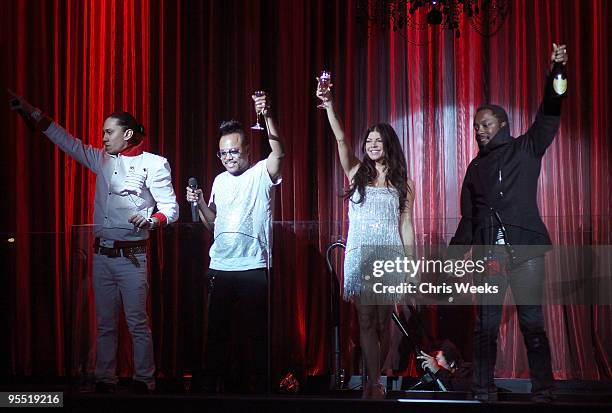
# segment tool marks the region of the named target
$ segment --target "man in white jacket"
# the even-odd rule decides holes
[[[143,151],[142,144],[145,129],[127,112],[115,112],[105,120],[103,128],[103,148],[94,148],[73,137],[63,128],[19,96],[12,94],[11,107],[32,123],[63,151],[96,174],[96,188],[94,202],[94,231],[93,284],[96,304],[97,344],[95,377],[97,392],[114,392],[117,384],[116,366],[118,312],[122,301],[127,324],[133,341],[134,357],[134,393],[148,393],[155,389],[155,369],[152,338],[146,307],[148,289],[146,248],[149,231],[177,220],[179,210],[172,184],[169,164],[165,158]]]

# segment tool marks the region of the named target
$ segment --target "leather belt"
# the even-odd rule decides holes
[[[115,241],[113,248],[105,247],[100,245],[100,239],[96,237],[93,249],[94,253],[106,256],[110,258],[124,257],[129,259],[136,267],[141,267],[135,255],[136,254],[141,254],[146,253],[146,240],[138,241]]]

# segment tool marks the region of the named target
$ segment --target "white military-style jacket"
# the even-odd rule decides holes
[[[171,172],[169,164],[165,158],[142,150],[142,144],[130,147],[116,155],[110,155],[102,149],[83,144],[81,140],[75,138],[54,121],[42,132],[63,151],[96,174],[96,185],[94,205],[94,234],[101,239],[102,245],[109,246],[115,240],[135,241],[147,239],[150,231],[143,229],[137,229],[128,221],[132,215],[139,214],[147,218],[154,217],[159,219],[161,224],[174,222],[178,219],[179,209],[171,181]]]

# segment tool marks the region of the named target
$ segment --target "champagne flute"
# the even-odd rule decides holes
[[[330,89],[331,85],[331,74],[330,72],[326,70],[322,70],[319,76],[318,81],[318,88],[321,92],[323,94],[327,93]],[[325,105],[326,101],[323,102],[317,106],[318,108],[325,109],[326,107]]]
[[[140,213],[140,209],[137,204],[132,195],[133,194],[128,194],[128,197],[132,204],[130,208],[130,218],[135,215],[139,215]],[[135,224],[131,224],[133,225],[131,233],[131,235],[139,235],[141,230],[142,229]]]
[[[251,127],[251,129],[258,130],[263,130],[264,128],[259,124],[259,120],[261,113],[261,111],[256,111],[256,124]],[[257,97],[261,97],[266,95],[265,91],[259,90],[257,91],[255,91],[254,94]]]

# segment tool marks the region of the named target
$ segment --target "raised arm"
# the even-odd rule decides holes
[[[272,150],[266,161],[267,170],[273,182],[277,182],[280,179],[282,171],[282,165],[284,157],[284,148],[283,143],[280,137],[274,120],[271,115],[269,100],[266,95],[260,96],[253,95],[252,98],[254,102],[256,112],[261,114],[264,118],[267,127],[269,143]]]
[[[534,122],[527,132],[519,138],[519,145],[531,153],[535,156],[542,156],[553,141],[560,125],[561,105],[562,99],[553,92],[552,84],[553,80],[550,72],[547,76],[544,97]],[[553,50],[550,57],[551,65],[551,72],[555,63],[560,63],[566,65],[568,61],[566,46],[553,44]]]
[[[32,105],[22,97],[9,90],[8,91],[11,96],[10,105],[11,109],[19,113],[29,125],[34,127],[42,132],[55,144],[63,151],[78,162],[97,173],[103,154],[102,150],[83,144],[81,140],[75,138],[62,127],[56,123],[41,111]]]
[[[325,91],[318,87],[317,90],[316,95],[321,101],[327,113],[328,119],[337,142],[338,152],[341,164],[346,177],[351,181],[360,164],[359,160],[355,155],[352,149],[350,142],[346,140],[345,134],[340,120],[336,114],[333,103],[331,92],[329,88]]]

